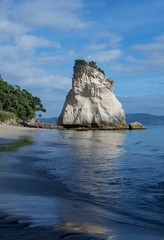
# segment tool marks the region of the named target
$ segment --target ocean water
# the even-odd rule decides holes
[[[35,130],[30,132],[29,134],[18,139],[6,139],[0,138],[0,208],[10,213],[29,218],[35,224],[54,224],[60,221],[93,221],[100,223],[105,226],[112,224],[120,224],[128,228],[132,226],[162,232],[164,237],[164,126],[148,126],[146,130],[100,131],[79,131]],[[39,175],[42,180],[40,185],[39,180]],[[56,181],[62,185],[55,185]]]

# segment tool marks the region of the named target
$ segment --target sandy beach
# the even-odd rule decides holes
[[[0,125],[0,143],[2,156],[6,156],[2,160],[0,167],[0,201],[3,203],[4,209],[0,209],[0,239],[11,240],[9,239],[26,240],[41,240],[45,239],[54,240],[64,239],[75,240],[92,239],[99,240],[103,239],[110,240],[146,240],[162,240],[163,238],[160,232],[155,235],[153,230],[130,226],[129,227],[110,221],[106,221],[105,214],[102,209],[89,203],[77,200],[72,198],[66,186],[57,179],[52,181],[51,178],[51,174],[47,179],[41,172],[37,172],[33,165],[33,159],[24,156],[21,150],[11,162],[10,162],[4,152],[8,151],[10,157],[10,152],[17,151],[18,149],[17,139],[21,139],[21,137],[26,137],[28,138],[23,140],[25,145],[27,139],[27,149],[29,139],[28,137],[33,136],[37,133],[39,134],[43,134],[45,130],[32,129],[28,128]],[[19,210],[19,206],[26,212],[33,214],[34,218],[32,219],[23,215]],[[14,148],[11,144],[15,141],[15,144]],[[58,131],[56,130],[48,130],[51,131]]]
[[[0,138],[11,138],[11,139],[20,137],[21,136],[29,134],[32,134],[33,131],[38,130],[34,128],[23,127],[19,126],[13,126],[4,124],[0,124]]]

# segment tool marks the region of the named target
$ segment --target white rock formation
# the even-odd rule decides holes
[[[109,79],[102,73],[86,64],[77,62],[74,67],[74,72],[72,82],[72,88],[69,92],[67,96],[61,113],[58,119],[58,125],[69,127],[93,127],[105,129],[108,128],[127,128],[124,111],[123,111],[121,103],[118,101],[113,93],[113,80]]]
[[[135,129],[145,129],[144,125],[140,124],[142,123],[136,122],[131,123],[129,124],[129,128],[130,130]]]

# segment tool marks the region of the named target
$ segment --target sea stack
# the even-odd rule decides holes
[[[113,80],[109,78],[101,71],[97,68],[92,67],[86,62],[82,60],[75,60],[74,71],[72,81],[72,89],[68,93],[62,110],[57,122],[57,124],[66,128],[78,128],[101,129],[126,129],[129,127],[126,123],[124,111],[120,102],[118,101],[113,92]]]

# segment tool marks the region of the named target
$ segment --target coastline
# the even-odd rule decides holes
[[[15,126],[4,124],[0,124],[0,138],[6,138],[10,137],[11,138],[15,138],[13,137],[17,138],[26,134],[30,133],[32,129],[33,130],[35,130],[33,129],[38,130],[34,128],[35,129],[29,128],[31,127]]]

